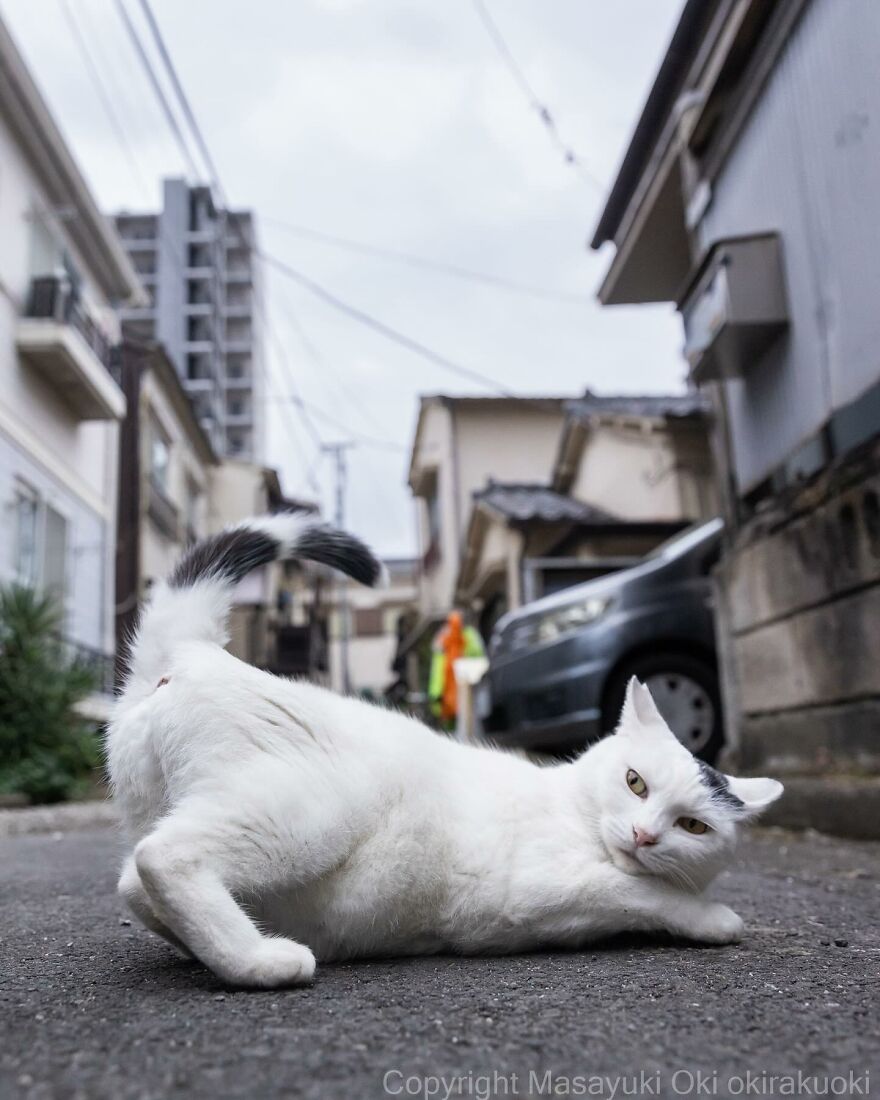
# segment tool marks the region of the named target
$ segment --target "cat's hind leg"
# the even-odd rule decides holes
[[[147,929],[163,938],[188,957],[192,957],[191,953],[183,942],[165,925],[159,920],[138,873],[134,858],[130,856],[126,860],[117,885],[118,893],[125,901],[132,912]]]
[[[249,834],[229,821],[176,811],[139,843],[134,852],[135,868],[157,919],[199,959],[221,979],[235,986],[266,988],[305,984],[313,979],[316,958],[307,947],[292,940],[264,935],[236,901],[234,891],[246,891],[251,884],[251,868],[265,859],[266,848],[260,837]]]

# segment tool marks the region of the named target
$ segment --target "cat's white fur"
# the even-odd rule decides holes
[[[282,680],[241,662],[222,649],[231,585],[218,576],[178,590],[159,585],[135,642],[132,675],[108,733],[111,778],[132,842],[119,889],[143,924],[202,961],[227,983],[268,988],[310,981],[318,960],[440,952],[504,953],[548,945],[574,946],[625,930],[662,930],[703,943],[725,944],[740,938],[743,921],[730,909],[705,897],[702,891],[731,857],[738,825],[778,797],[782,788],[774,779],[727,779],[728,797],[713,793],[694,758],[669,731],[643,685],[631,681],[618,731],[569,763],[543,767],[504,752],[458,743],[405,716],[304,683]],[[254,522],[283,540],[285,553],[292,553],[302,521],[285,517]],[[683,816],[705,821],[711,831],[696,837],[674,823]],[[627,784],[630,768],[648,785],[642,799]],[[657,843],[636,847],[635,829],[655,835]]]

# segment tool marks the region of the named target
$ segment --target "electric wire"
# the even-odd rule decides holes
[[[311,278],[288,263],[260,249],[259,254],[265,263],[307,289],[311,294],[352,319],[378,333],[390,341],[404,347],[424,359],[456,375],[481,384],[500,396],[513,396],[512,392],[500,382],[484,373],[459,364],[417,340],[393,328],[371,314],[344,301]]]
[[[149,196],[150,190],[145,177],[142,173],[134,151],[114,106],[94,58],[89,48],[87,40],[70,6],[70,0],[59,0],[59,5],[73,37],[87,73],[117,141],[122,149],[133,176],[139,187]]]
[[[583,306],[587,296],[573,292],[557,291],[511,280],[502,276],[481,272],[455,264],[338,236],[262,214],[262,221],[299,237],[364,255],[372,256],[478,283],[539,299]]]
[[[559,131],[553,114],[537,94],[517,61],[501,31],[483,0],[472,0],[475,11],[497,52],[513,79],[538,115],[551,138],[563,155],[564,160],[578,171],[582,178],[596,188],[603,196],[607,189],[598,177],[582,160],[572,147],[565,142]]]
[[[116,8],[124,25],[130,41],[136,53],[176,143],[194,179],[198,180],[201,175],[171,107],[135,27],[122,0],[114,0]]]

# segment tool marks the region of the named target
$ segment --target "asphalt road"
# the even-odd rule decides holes
[[[322,967],[313,989],[249,994],[225,989],[199,965],[178,959],[170,949],[128,920],[113,891],[117,860],[114,834],[104,830],[0,841],[0,1098],[96,1098],[233,1097],[459,1097],[579,1095],[780,1095],[787,1088],[768,1075],[816,1075],[851,1074],[845,1095],[859,1095],[869,1069],[869,1095],[880,1095],[880,846],[770,832],[751,837],[735,869],[720,879],[715,893],[741,911],[749,926],[746,940],[736,948],[704,949],[632,939],[580,953],[549,953],[501,959],[432,958]]]

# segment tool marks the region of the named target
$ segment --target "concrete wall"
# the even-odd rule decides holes
[[[880,441],[876,443],[786,501],[765,517],[746,526],[719,572],[725,630],[729,637],[728,690],[734,702],[730,733],[732,752],[744,769],[799,773],[880,772],[880,524]]]
[[[832,412],[856,398],[880,378],[880,312],[877,308],[877,247],[872,226],[877,222],[880,148],[875,136],[880,107],[877,59],[880,54],[880,6],[873,0],[814,0],[806,8],[714,188],[713,200],[698,232],[702,247],[729,236],[777,231],[781,236],[792,326],[789,336],[752,364],[744,380],[726,383],[736,479],[741,492],[751,489],[819,429]]]
[[[578,470],[571,488],[571,495],[577,499],[600,507],[617,516],[633,521],[669,521],[708,518],[715,514],[715,492],[710,483],[711,471],[707,438],[704,433],[676,427],[659,429],[655,426],[638,427],[608,423],[594,429],[588,435]]]

